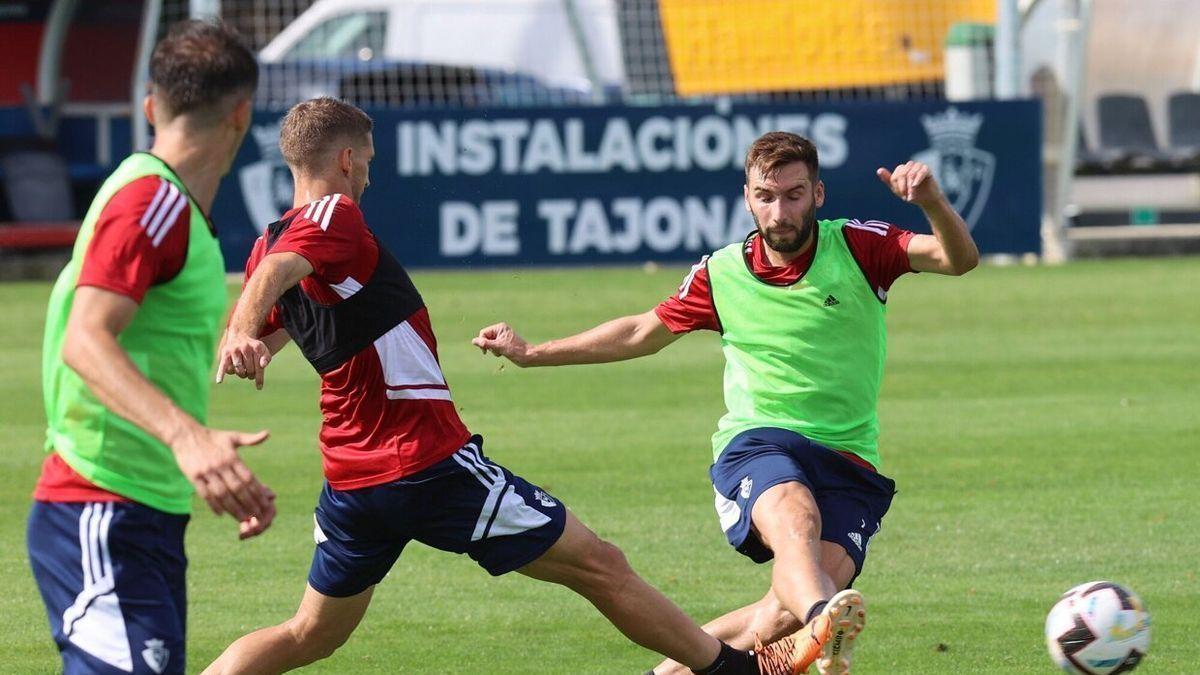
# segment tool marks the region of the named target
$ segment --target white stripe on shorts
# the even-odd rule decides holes
[[[63,632],[72,643],[101,661],[127,672],[133,672],[133,660],[124,618],[115,589],[115,577],[108,542],[109,531],[114,512],[113,502],[90,502],[81,511],[79,528],[84,587],[72,605],[63,613]]]

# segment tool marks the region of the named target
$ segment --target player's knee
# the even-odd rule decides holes
[[[350,635],[343,627],[309,618],[297,616],[287,623],[287,628],[297,649],[311,662],[327,658],[334,654],[348,639]]]
[[[785,536],[790,539],[807,539],[818,537],[821,529],[821,516],[811,493],[807,487],[797,482],[789,482],[772,487],[755,503],[752,515],[752,521],[756,530],[764,534],[779,536]]]
[[[589,554],[586,558],[582,581],[591,593],[609,595],[618,594],[629,582],[635,574],[622,551],[613,544],[597,538],[590,548]]]
[[[634,573],[623,551],[611,543],[601,540],[599,550],[598,559],[603,566],[604,575],[610,582],[625,583]]]
[[[821,525],[821,520],[818,512],[805,510],[800,512],[792,513],[789,518],[789,522],[790,528],[797,538],[806,541],[819,540]]]

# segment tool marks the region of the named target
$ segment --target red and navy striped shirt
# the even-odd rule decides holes
[[[422,470],[451,455],[468,441],[470,434],[459,417],[438,360],[437,344],[427,309],[423,305],[363,349],[321,376],[320,406],[324,417],[319,436],[326,479],[334,489],[347,490],[382,484]],[[303,256],[315,271],[299,283],[300,291],[316,302],[330,307],[356,294],[372,280],[380,255],[377,241],[368,229],[358,206],[348,196],[333,194],[287,212],[281,220],[291,221],[269,248],[266,235],[256,241],[246,268],[247,280],[266,255],[289,252]],[[284,324],[278,303],[269,314],[262,335],[282,329]]]

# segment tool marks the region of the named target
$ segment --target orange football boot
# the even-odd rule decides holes
[[[849,675],[854,641],[865,625],[866,618],[865,605],[861,592],[848,588],[832,597],[820,614],[797,632],[764,647],[757,639],[755,650],[761,675],[797,675],[807,672],[809,666],[816,662],[819,675]]]

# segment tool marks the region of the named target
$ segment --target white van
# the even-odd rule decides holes
[[[593,76],[603,88],[621,87],[625,80],[615,0],[318,0],[261,50],[259,58],[265,64],[321,60],[438,64],[530,76],[542,85],[585,92],[594,91]],[[574,7],[577,30],[573,30],[568,7]],[[586,56],[578,37],[586,43]]]

